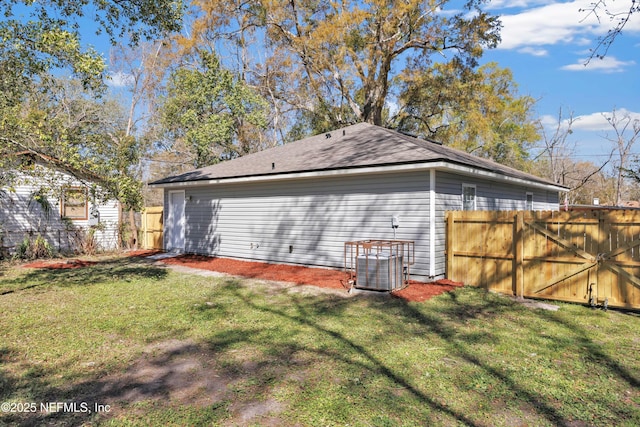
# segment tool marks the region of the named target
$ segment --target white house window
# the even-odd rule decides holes
[[[463,210],[468,211],[472,210],[476,210],[476,186],[468,184],[463,184],[462,188]]]
[[[532,211],[533,209],[533,193],[527,192],[526,195],[526,210]]]
[[[65,189],[63,195],[61,203],[61,216],[74,220],[86,220],[88,216],[88,200],[86,188],[78,187],[70,187]]]

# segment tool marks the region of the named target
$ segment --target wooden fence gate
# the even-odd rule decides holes
[[[163,206],[158,206],[156,207],[148,207],[144,209],[141,216],[142,230],[142,245],[143,249],[159,250],[163,249]]]
[[[447,263],[447,277],[452,280],[504,293],[533,298],[539,298],[634,309],[640,309],[640,210],[605,210],[559,212],[511,211],[447,211],[446,253]]]

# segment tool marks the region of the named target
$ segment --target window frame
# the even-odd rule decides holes
[[[477,189],[475,184],[462,183],[462,192],[461,196],[462,202],[462,210],[465,211],[473,211],[477,210]],[[473,189],[473,205],[472,209],[467,209],[466,206],[465,200],[466,190],[468,190],[469,189]]]
[[[62,193],[60,204],[60,211],[61,217],[66,218],[73,221],[81,221],[88,220],[88,207],[89,205],[88,190],[86,187],[78,186],[65,187]],[[78,215],[72,216],[67,215],[67,208],[70,203],[67,202],[69,193],[75,193],[79,195],[81,194],[84,200],[84,207],[82,215]],[[81,209],[80,203],[75,204],[71,203],[71,205]],[[70,200],[78,200],[80,198],[74,198]]]
[[[534,193],[532,192],[526,192],[525,201],[525,210],[529,211],[533,211],[534,209]]]

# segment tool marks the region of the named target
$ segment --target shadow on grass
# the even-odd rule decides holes
[[[349,338],[342,332],[325,327],[311,320],[320,313],[326,316],[335,315],[349,303],[346,299],[328,307],[324,304],[314,307],[309,307],[296,298],[292,298],[299,315],[291,315],[287,311],[275,308],[269,305],[258,305],[252,299],[236,292],[237,296],[247,307],[281,317],[315,331],[340,343],[340,347],[348,349],[346,353],[342,350],[332,352],[330,348],[315,351],[321,356],[349,364],[356,365],[365,370],[385,377],[412,395],[422,404],[429,406],[432,410],[453,418],[458,423],[471,426],[478,425],[466,414],[448,407],[430,396],[413,383],[412,379],[401,374],[388,365],[371,351],[367,346],[360,344]],[[379,301],[380,309],[384,310],[386,304],[403,305],[406,310],[403,317],[409,317],[441,335],[445,338],[451,336],[453,332],[432,319],[426,318],[419,312],[414,310],[408,305],[390,300],[385,300],[383,304]],[[300,351],[310,351],[305,347],[292,346],[287,349],[288,353],[294,353]],[[360,394],[361,390],[347,390],[346,394]],[[384,406],[385,402],[378,400],[378,404]],[[357,384],[346,388],[358,388]],[[390,412],[395,408],[389,408]]]
[[[506,372],[487,362],[487,358],[473,351],[470,345],[475,343],[478,334],[452,336],[448,323],[462,324],[470,320],[485,320],[506,314],[517,314],[518,310],[529,314],[548,324],[554,324],[563,330],[560,344],[555,336],[548,337],[552,348],[556,349],[555,357],[562,359],[567,353],[589,360],[594,368],[593,375],[605,376],[615,382],[620,381],[637,390],[640,385],[640,376],[634,374],[605,352],[600,344],[594,341],[583,324],[558,311],[534,310],[523,308],[505,298],[484,293],[486,300],[478,305],[458,301],[458,294],[454,292],[444,296],[454,304],[437,311],[437,315],[423,313],[413,305],[406,307],[408,313],[421,319],[421,324],[442,338],[447,338],[454,355],[479,368],[489,376],[497,379],[513,393],[521,402],[525,403],[553,426],[575,426],[585,422],[589,425],[608,425],[626,420],[632,411],[624,410],[608,407],[609,419],[602,413],[580,414],[587,416],[588,420],[575,420],[560,409],[564,406],[573,404],[543,395],[546,390],[532,389],[530,384],[523,384],[519,378]],[[582,405],[591,409],[598,405],[598,402],[586,402],[590,397],[576,396]],[[525,327],[530,335],[534,336],[545,333],[532,324]],[[640,405],[635,405],[635,417],[640,417]],[[571,377],[571,372],[564,372],[565,377]],[[531,365],[538,364],[532,360]],[[523,345],[529,344],[523,341]]]
[[[88,286],[99,283],[121,281],[127,282],[142,278],[163,279],[168,273],[166,268],[154,266],[139,258],[133,257],[115,257],[98,261],[89,265],[76,268],[65,269],[55,268],[40,268],[28,269],[27,273],[13,279],[3,280],[0,284],[0,296],[36,288],[41,288],[53,286],[65,287],[76,286]]]
[[[320,379],[331,372],[316,372],[318,362],[327,360],[357,369],[371,377],[382,377],[428,410],[430,419],[424,419],[424,424],[456,424],[474,426],[487,425],[486,421],[472,413],[443,401],[437,391],[430,391],[417,381],[417,373],[403,371],[400,366],[382,357],[378,345],[384,343],[384,337],[361,337],[350,333],[349,323],[361,320],[351,306],[361,303],[374,310],[381,323],[405,336],[406,340],[431,336],[446,343],[447,360],[459,361],[498,381],[518,404],[526,405],[533,417],[532,425],[542,420],[551,425],[564,426],[578,425],[559,408],[563,401],[550,399],[510,372],[499,369],[485,355],[477,354],[475,345],[496,343],[501,339],[491,334],[465,330],[470,322],[491,322],[498,318],[529,313],[545,322],[554,323],[566,331],[566,343],[553,343],[573,352],[577,348],[586,348],[591,358],[602,368],[599,372],[636,389],[639,385],[637,376],[601,350],[583,326],[557,313],[538,311],[531,312],[510,300],[478,291],[473,302],[459,298],[458,291],[439,297],[442,303],[434,308],[390,298],[376,298],[361,302],[358,298],[308,297],[293,293],[277,295],[272,299],[243,285],[244,281],[229,279],[206,302],[191,309],[194,322],[224,321],[242,311],[257,313],[260,319],[280,319],[287,328],[278,328],[279,323],[261,322],[240,322],[232,328],[218,328],[200,342],[175,338],[153,346],[123,369],[78,382],[65,389],[50,386],[48,378],[56,372],[41,372],[35,366],[27,378],[0,377],[5,399],[17,399],[17,383],[29,381],[32,400],[101,403],[126,408],[133,403],[160,400],[166,406],[173,404],[207,407],[212,410],[199,418],[199,422],[212,423],[232,417],[232,423],[244,424],[239,408],[266,401],[275,388],[288,380],[302,384]],[[44,422],[77,425],[114,415],[59,412],[54,414],[9,414],[6,419],[11,425],[38,425]],[[397,413],[398,398],[391,393],[388,397],[379,391],[361,403],[380,413]],[[374,392],[364,388],[363,383],[343,379],[340,389],[343,395],[327,397],[335,401]],[[290,397],[298,403],[315,398],[304,392]],[[277,425],[304,425],[306,420],[282,420]],[[343,404],[344,417],[353,416],[354,407]],[[0,351],[1,361],[11,356],[10,349]],[[342,419],[332,419],[330,413],[325,423],[341,423]],[[613,414],[623,420],[628,414],[620,412]],[[393,426],[394,419],[379,421]],[[254,424],[261,419],[249,418]],[[371,424],[371,420],[361,420],[365,424]],[[537,326],[529,325],[530,333]],[[344,324],[335,324],[337,318]],[[314,342],[305,341],[305,335]]]
[[[472,304],[458,300],[457,293],[448,293],[449,304],[439,310],[427,312],[418,309],[419,305],[386,301],[378,304],[382,314],[386,311],[392,312],[382,316],[385,322],[397,323],[397,331],[402,331],[402,325],[417,321],[422,333],[433,334],[447,342],[450,356],[473,366],[488,377],[496,379],[520,402],[535,412],[536,416],[556,426],[573,426],[575,421],[561,410],[562,402],[549,398],[527,384],[522,384],[520,379],[496,367],[474,351],[473,345],[480,342],[490,343],[499,339],[486,333],[472,333],[462,334],[457,331],[458,327],[472,320],[488,321],[504,314],[527,310],[504,298],[484,293],[483,300]],[[346,363],[359,365],[364,369],[383,376],[408,392],[421,403],[431,408],[434,413],[443,414],[464,425],[483,425],[484,421],[478,421],[467,412],[454,409],[420,387],[414,377],[401,374],[399,370],[381,358],[374,345],[359,343],[349,337],[344,331],[323,326],[315,320],[320,312],[329,317],[337,314],[349,301],[342,301],[329,307],[324,304],[309,307],[304,300],[292,297],[290,302],[295,305],[297,314],[293,315],[290,309],[282,309],[269,304],[257,304],[255,300],[237,292],[237,296],[248,308],[284,318],[314,331],[321,336],[329,337],[339,343],[344,350],[335,353],[329,349],[315,350],[323,356]],[[600,349],[581,325],[569,321],[557,314],[539,310],[535,314],[545,321],[559,324],[571,338],[567,350],[586,349],[589,358],[601,368],[604,374],[626,383],[634,390],[640,385],[636,376]],[[613,419],[624,420],[629,413],[613,409]],[[309,351],[309,349],[292,346],[286,351]],[[385,405],[385,401],[377,400],[377,405]],[[591,414],[594,419],[599,414]]]
[[[5,374],[3,369],[0,369],[0,402],[5,402],[8,398],[11,392],[16,386],[15,379]],[[8,361],[11,356],[11,352],[9,348],[3,345],[0,349],[0,368]]]

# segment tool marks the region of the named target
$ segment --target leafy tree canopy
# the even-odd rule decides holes
[[[400,110],[394,118],[399,129],[427,137],[462,150],[506,164],[523,168],[528,156],[529,146],[540,138],[536,124],[531,114],[535,99],[517,94],[517,86],[509,70],[500,68],[496,63],[489,63],[474,69],[454,60],[446,63],[439,63],[426,70],[418,68],[401,76]]]
[[[260,136],[260,130],[266,126],[267,105],[263,98],[228,70],[222,67],[217,56],[205,51],[198,51],[199,63],[195,68],[182,67],[173,72],[169,80],[166,99],[162,108],[162,120],[170,143],[180,143],[187,147],[189,159],[196,168],[205,166],[248,153],[252,150],[252,139]]]
[[[126,141],[114,127],[121,120],[106,121],[115,109],[111,101],[97,101],[102,94],[105,66],[104,58],[91,48],[83,44],[79,31],[81,20],[93,20],[97,33],[104,32],[113,40],[126,36],[131,43],[136,43],[142,37],[156,37],[181,28],[182,2],[171,0],[41,0],[4,0],[3,5],[3,19],[0,23],[0,166],[6,171],[10,166],[10,154],[26,150],[55,158],[68,168],[82,167],[112,183],[115,170],[123,180],[116,186],[110,186],[114,196],[128,204],[136,205],[136,185],[127,177],[120,154],[112,150],[132,151],[124,148],[134,143]],[[71,74],[76,76],[82,85],[76,87],[68,82],[63,84],[55,76]],[[7,184],[12,176],[3,173],[0,184]]]
[[[125,115],[120,103],[108,97],[97,97],[83,88],[79,81],[64,79],[48,79],[38,83],[27,99],[18,106],[17,113],[13,118],[5,117],[4,130],[11,131],[13,137],[4,147],[11,150],[3,160],[4,170],[8,172],[19,165],[21,158],[10,154],[21,152],[31,153],[56,168],[72,173],[89,184],[98,183],[103,186],[102,198],[116,198],[127,206],[136,207],[140,205],[139,182],[130,175],[130,166],[138,161],[139,153],[136,139],[125,134]],[[54,177],[39,175],[38,169],[33,169],[33,177],[44,183],[48,190],[55,192],[59,190]],[[4,175],[6,181],[12,176]]]
[[[332,123],[332,127],[344,124],[351,118],[384,126],[384,112],[393,77],[404,72],[411,63],[426,67],[443,55],[450,55],[473,67],[485,48],[494,47],[499,40],[500,21],[481,10],[482,0],[471,0],[462,4],[445,1],[398,0],[347,0],[339,2],[295,0],[280,2],[261,0],[197,0],[193,2],[196,14],[189,40],[180,40],[182,46],[192,46],[214,41],[235,42],[240,52],[242,71],[251,70],[256,84],[272,97],[282,100],[296,110],[324,116],[319,121]],[[249,57],[257,45],[262,48],[253,61]],[[344,115],[345,106],[352,114]]]
[[[170,0],[44,0],[35,2],[31,0],[4,0],[4,18],[0,23],[0,61],[12,64],[13,79],[33,79],[42,74],[59,68],[70,69],[80,77],[85,84],[99,84],[105,67],[103,58],[90,47],[83,46],[79,33],[80,19],[87,19],[96,22],[96,33],[105,32],[114,43],[117,38],[128,37],[132,43],[137,43],[141,37],[158,37],[170,32],[180,30],[183,9],[180,1]]]

